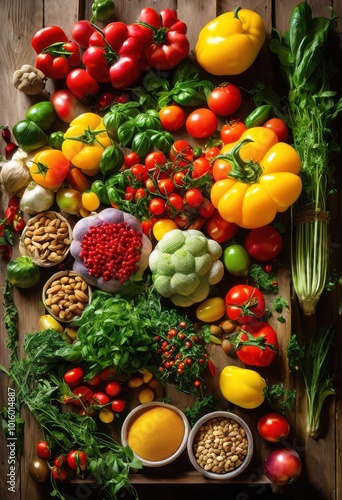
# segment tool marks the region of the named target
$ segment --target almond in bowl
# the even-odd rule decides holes
[[[73,271],[61,271],[53,275],[45,284],[43,289],[42,300],[47,311],[59,322],[72,322],[76,316],[80,316],[85,308],[91,301],[91,289],[87,283],[83,279],[83,278]]]
[[[45,267],[49,267],[60,264],[67,256],[69,252],[72,239],[72,229],[68,221],[61,215],[58,212],[50,211],[38,213],[34,218],[29,219],[22,233],[19,244],[19,249],[22,255],[29,256],[38,266]]]

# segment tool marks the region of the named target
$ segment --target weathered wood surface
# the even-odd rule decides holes
[[[2,48],[2,59],[0,67],[0,83],[2,95],[0,114],[0,125],[12,126],[24,116],[25,111],[34,101],[14,89],[11,82],[13,72],[25,63],[34,64],[34,53],[30,43],[31,36],[41,27],[53,24],[60,25],[69,34],[76,19],[90,19],[90,1],[66,0],[53,1],[49,0],[2,0],[0,9],[3,25],[0,34],[0,44]],[[324,433],[317,441],[307,438],[305,432],[305,398],[303,387],[297,386],[298,395],[296,409],[288,416],[293,429],[286,443],[298,451],[303,461],[303,473],[298,481],[284,490],[286,497],[337,500],[342,497],[341,455],[339,451],[342,441],[341,406],[342,370],[340,367],[336,383],[337,395],[324,405]],[[189,495],[188,485],[192,485],[191,494],[205,491],[214,499],[216,492],[224,491],[227,497],[234,494],[239,498],[252,498],[256,495],[261,497],[270,487],[261,470],[262,459],[269,449],[256,435],[255,423],[260,411],[241,412],[250,424],[256,440],[256,451],[251,465],[245,475],[223,485],[208,480],[191,469],[186,459],[168,469],[150,471],[132,477],[142,498],[155,498],[162,496],[166,498],[184,498]],[[132,23],[145,5],[160,10],[167,7],[178,10],[179,17],[187,23],[192,55],[200,28],[217,15],[235,8],[239,2],[226,0],[220,1],[170,0],[143,2],[139,0],[116,0],[116,11],[113,19]],[[40,436],[35,420],[25,411],[25,432],[24,453],[20,463],[16,462],[16,494],[8,491],[8,462],[9,452],[2,434],[0,449],[0,490],[4,499],[38,499],[49,498],[48,489],[30,479],[28,473],[28,464],[34,455],[35,443]],[[284,250],[284,265],[279,274],[280,294],[291,300],[291,310],[286,316],[286,324],[276,324],[280,343],[280,354],[276,363],[263,374],[271,381],[284,383],[287,388],[294,384],[286,369],[285,350],[291,331],[305,332],[315,327],[316,317],[304,318],[292,296],[288,251]],[[44,312],[40,302],[42,287],[47,274],[43,273],[42,282],[28,293],[21,290],[15,290],[15,301],[19,311],[18,326],[20,334],[20,353],[25,332],[37,331],[38,318]],[[271,35],[272,25],[282,33],[287,29],[291,11],[298,2],[294,0],[246,0],[242,6],[253,9],[261,14],[265,23],[268,40]],[[273,60],[265,44],[256,62],[245,74],[229,80],[249,89],[257,78],[267,83],[280,80]],[[341,195],[338,191],[331,203],[331,211],[334,215],[331,226],[331,256],[337,275],[341,275]],[[338,305],[341,301],[341,293],[337,290],[322,298],[317,315],[333,315],[341,330],[341,320],[338,314]],[[311,0],[310,4],[314,15],[329,16],[328,3],[334,8],[339,19],[339,32],[342,27],[342,3],[338,0],[329,3],[319,0]],[[72,498],[99,498],[96,487],[75,485]],[[1,341],[0,362],[7,366],[6,331],[1,320]],[[213,346],[211,350],[212,359],[218,368],[225,365],[226,359],[220,350]],[[1,408],[6,404],[8,382],[5,376],[0,375],[1,387]],[[172,402],[179,406],[188,404],[189,398],[173,392]],[[4,288],[6,267],[4,262],[1,266],[0,287]],[[1,207],[5,206],[8,198],[1,192]],[[337,171],[337,186],[341,187],[341,171]],[[217,378],[212,383],[212,390],[217,393]],[[341,342],[337,339],[336,349],[341,350]],[[53,91],[50,81],[46,92]]]

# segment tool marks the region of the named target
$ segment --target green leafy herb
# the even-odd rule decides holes
[[[210,394],[206,394],[202,399],[198,400],[194,403],[192,407],[185,408],[184,412],[191,426],[192,426],[203,416],[207,413],[215,410],[219,401],[219,400],[214,398],[214,396]]]
[[[10,359],[10,366],[18,359],[17,348],[18,343],[18,339],[17,320],[18,312],[13,299],[13,286],[7,279],[4,295],[4,321],[8,336],[7,341],[7,348],[11,350]]]
[[[305,386],[307,398],[307,434],[315,439],[319,436],[320,428],[320,416],[324,400],[330,395],[334,395],[335,391],[333,385],[335,374],[331,367],[331,348],[334,337],[335,331],[331,324],[326,324],[318,329],[307,341],[304,345],[300,345],[296,335],[292,335],[287,350],[289,368],[294,374],[298,374],[303,379]]]
[[[283,384],[273,384],[275,385],[268,386],[265,390],[265,397],[270,406],[276,410],[282,413],[293,408],[296,396],[296,390],[292,389],[288,390],[284,388]]]
[[[252,264],[249,271],[249,275],[250,277],[260,289],[264,290],[265,292],[278,293],[278,284],[277,279],[275,273],[271,271],[267,273],[259,264]]]

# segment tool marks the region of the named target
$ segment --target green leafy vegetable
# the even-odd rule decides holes
[[[270,406],[281,413],[286,413],[284,412],[293,408],[296,396],[296,389],[291,389],[289,390],[284,388],[283,384],[273,384],[275,385],[268,386],[265,390],[265,397]]]
[[[319,436],[320,428],[320,417],[324,401],[330,395],[334,395],[335,391],[333,385],[335,374],[331,367],[331,348],[334,337],[335,331],[332,325],[326,324],[318,329],[308,340],[305,345],[300,345],[296,335],[292,335],[287,350],[289,368],[294,374],[298,374],[303,379],[305,386],[307,398],[307,434],[315,439]]]

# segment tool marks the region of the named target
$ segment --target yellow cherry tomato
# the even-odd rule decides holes
[[[205,300],[199,304],[196,310],[196,315],[199,321],[210,323],[218,320],[222,318],[226,311],[225,302],[222,297],[212,297]]]
[[[41,316],[39,320],[39,325],[40,331],[42,331],[48,329],[54,329],[59,333],[63,333],[64,329],[64,327],[55,319],[51,316],[51,315],[48,314]]]
[[[115,415],[113,411],[107,408],[101,408],[98,412],[98,416],[100,421],[107,424],[113,422]]]
[[[97,210],[97,209],[100,205],[100,201],[96,193],[91,191],[85,191],[82,195],[82,204],[85,209],[91,212]]]
[[[154,399],[154,391],[150,388],[145,388],[139,392],[139,394],[138,398],[140,403],[142,404],[152,402]]]
[[[160,219],[154,224],[153,229],[153,234],[157,241],[160,241],[165,234],[170,231],[174,229],[178,229],[178,227],[176,223],[171,219]]]

